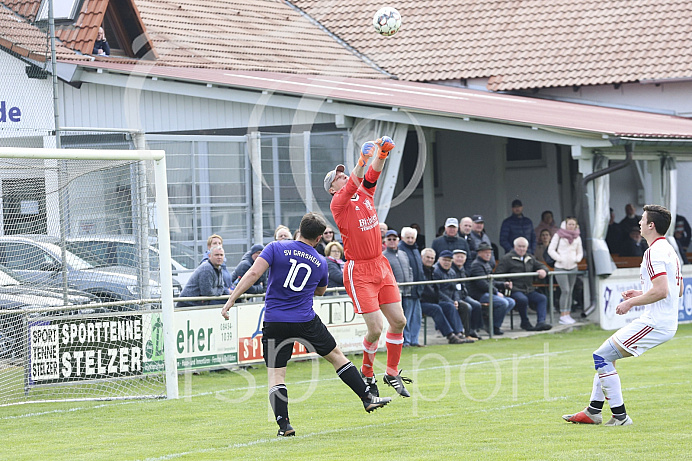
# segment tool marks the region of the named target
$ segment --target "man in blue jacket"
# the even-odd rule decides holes
[[[536,243],[536,237],[534,227],[531,219],[523,215],[523,205],[520,200],[516,199],[511,203],[512,211],[512,215],[507,218],[502,222],[500,234],[500,244],[504,249],[506,253],[512,252],[514,240],[519,237],[525,237],[529,242],[529,253],[534,254]]]

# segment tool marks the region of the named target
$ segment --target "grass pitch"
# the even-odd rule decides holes
[[[291,363],[288,368],[289,414],[298,436],[280,440],[268,403],[266,371],[263,366],[240,372],[227,371],[180,376],[181,399],[172,401],[87,402],[0,407],[0,430],[3,435],[0,459],[115,459],[172,459],[195,460],[218,459],[368,459],[435,460],[451,458],[497,460],[608,459],[692,459],[692,435],[688,424],[692,415],[691,386],[692,325],[681,325],[674,339],[640,357],[617,362],[627,409],[634,421],[634,426],[612,428],[564,423],[560,415],[579,411],[588,403],[594,371],[591,354],[610,333],[591,327],[565,334],[544,334],[518,339],[485,340],[475,344],[405,348],[401,361],[404,375],[414,378],[409,399],[396,398],[386,407],[368,415],[355,395],[337,378],[331,366],[324,360]],[[382,396],[393,395],[393,390],[381,383],[385,354],[380,352],[376,366]],[[359,366],[362,357],[352,355],[351,359]],[[606,405],[604,420],[611,416]]]

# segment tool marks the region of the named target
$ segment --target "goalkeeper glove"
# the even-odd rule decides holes
[[[393,140],[388,136],[383,136],[374,142],[379,146],[379,159],[385,159],[388,157],[389,153],[395,146]]]
[[[361,148],[361,152],[360,157],[358,162],[358,166],[365,167],[369,159],[374,155],[377,150],[378,152],[378,146],[374,143],[372,141],[368,141],[363,144]]]

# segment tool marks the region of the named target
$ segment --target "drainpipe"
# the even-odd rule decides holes
[[[633,160],[633,155],[634,143],[628,143],[624,145],[627,158],[623,161],[588,175],[584,177],[579,185],[581,189],[578,195],[582,199],[581,208],[581,216],[579,221],[584,223],[583,229],[586,235],[583,240],[585,247],[585,253],[587,257],[587,263],[590,270],[587,270],[590,295],[590,306],[584,310],[582,315],[585,317],[591,314],[597,307],[596,278],[590,231],[590,224],[586,191],[587,184],[596,178],[607,175],[624,168],[631,164]]]

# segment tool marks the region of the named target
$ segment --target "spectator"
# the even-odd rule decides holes
[[[620,256],[631,257],[643,257],[645,251],[648,247],[647,243],[642,237],[639,225],[631,228],[627,238],[623,244],[620,252]]]
[[[200,263],[200,265],[207,261],[208,261],[211,248],[215,246],[223,246],[223,238],[216,234],[214,234],[207,238],[207,250],[204,255],[204,257]],[[227,261],[224,255],[223,263],[221,265],[222,276],[223,276],[225,286],[229,288],[233,286],[232,283],[233,280],[229,271],[226,265]]]
[[[230,288],[225,285],[221,269],[221,265],[225,257],[223,246],[213,246],[210,250],[209,259],[204,263],[200,264],[187,282],[185,287],[179,296],[181,297],[219,296],[230,294]],[[190,301],[177,303],[177,307],[198,306],[212,304],[213,301]]]
[[[299,240],[301,234],[299,229],[298,229],[294,232],[293,236],[293,240]]]
[[[577,276],[576,272],[578,263],[583,259],[583,250],[577,220],[573,217],[569,217],[561,223],[561,227],[552,238],[548,250],[549,255],[555,260],[555,270],[575,272],[572,274],[564,274],[556,275],[555,278],[559,285],[561,291],[560,298],[560,324],[574,324],[575,320],[570,316],[573,296],[573,291]]]
[[[110,47],[105,36],[104,28],[100,27],[99,28],[96,40],[94,44],[93,50],[92,54],[108,57],[110,56]]]
[[[542,263],[546,263],[545,258],[545,253],[549,246],[551,239],[552,235],[548,229],[543,229],[539,235],[539,242],[536,248],[535,258]]]
[[[397,283],[407,283],[413,281],[413,271],[407,253],[399,250],[399,240],[398,233],[394,230],[388,230],[385,235],[385,240],[386,248],[383,253],[390,265]],[[400,286],[399,289],[401,295],[403,311],[407,319],[407,325],[414,309],[415,301],[411,295],[413,286]],[[404,348],[412,345],[410,333],[407,336],[407,329],[405,326],[403,334],[404,336],[403,341]]]
[[[386,232],[388,231],[388,226],[385,222],[381,222],[380,221],[379,226],[382,242],[382,250],[383,252],[386,248],[385,241]]]
[[[430,284],[425,286],[421,298],[422,314],[433,318],[436,330],[446,337],[450,344],[460,344],[468,342],[454,334],[453,328],[450,324],[450,319],[460,322],[459,317],[455,309],[451,311],[444,311],[440,305],[439,290],[441,284]],[[430,281],[434,280],[434,271],[435,251],[431,248],[425,248],[421,253],[422,262],[425,279]]]
[[[470,316],[461,316],[463,326],[468,338],[480,339],[477,331],[483,327],[482,312],[482,308],[481,303],[470,297],[467,290],[464,282],[458,282],[455,287],[458,293],[459,301],[467,304],[470,309]],[[467,254],[461,248],[453,251],[452,266],[454,273],[454,278],[466,278],[465,265],[467,258]]]
[[[323,233],[319,243],[315,248],[318,253],[328,256],[325,251],[326,246],[330,243],[336,241],[335,237],[335,233],[333,229],[328,225]]]
[[[425,236],[420,232],[422,232],[420,227],[418,223],[414,223],[409,226],[412,228],[417,231],[416,244],[420,253],[424,249],[426,244],[425,241]]]
[[[686,255],[691,241],[692,235],[692,230],[687,220],[684,216],[680,215],[676,215],[676,218],[674,230],[674,237],[678,245],[680,253],[686,262]],[[684,263],[688,265],[688,262]]]
[[[513,248],[513,242],[517,237],[524,236],[529,242],[529,253],[534,254],[536,243],[536,236],[531,219],[523,215],[523,205],[520,200],[516,199],[511,203],[512,211],[512,215],[507,218],[502,222],[500,234],[500,244],[508,254]]]
[[[342,245],[337,242],[329,242],[325,248],[326,258],[328,266],[329,279],[328,280],[328,287],[343,287],[343,270],[345,262],[344,259],[344,253]]]
[[[516,302],[516,307],[521,319],[520,327],[527,331],[542,331],[551,329],[552,325],[546,323],[547,305],[547,300],[546,296],[536,291],[533,285],[533,279],[525,277],[509,278],[512,283],[511,296]],[[514,249],[500,259],[495,272],[501,274],[535,272],[540,280],[547,276],[548,268],[528,252],[528,241],[523,237],[518,237],[514,242]],[[537,311],[537,322],[534,328],[528,317],[528,308],[530,304]],[[548,229],[542,230],[549,233]]]
[[[626,216],[619,223],[621,231],[623,238],[626,237],[634,226],[638,226],[642,216],[637,215],[634,206],[629,202],[625,207],[625,212]]]
[[[538,239],[537,243],[540,243],[540,234],[542,230],[547,229],[549,232],[551,237],[558,230],[558,226],[555,224],[553,214],[551,210],[545,210],[541,215],[541,221],[535,229],[535,233]]]
[[[288,240],[292,239],[292,235],[289,228],[288,227],[283,225],[279,225],[276,229],[274,233],[274,240],[277,241]]]
[[[413,281],[416,282],[425,280],[422,263],[421,256],[417,246],[417,231],[411,227],[404,227],[401,231],[401,239],[399,243],[399,250],[405,253],[408,257],[413,275]],[[422,312],[420,298],[424,287],[421,285],[411,286],[411,297],[413,301],[413,307],[410,312],[404,311],[406,316],[407,322],[404,332],[404,337],[405,343],[408,333],[410,345],[416,347],[422,347],[419,342],[419,335],[422,318]]]
[[[620,254],[622,244],[624,240],[624,236],[621,228],[619,224],[615,222],[615,214],[613,208],[610,208],[610,218],[606,238],[606,243],[608,246],[610,254]]]
[[[432,243],[432,248],[438,256],[445,249],[451,253],[456,249],[462,249],[469,253],[469,247],[467,241],[458,236],[458,230],[459,224],[457,218],[450,217],[446,219],[444,234],[436,238]]]
[[[506,315],[515,305],[515,301],[510,297],[506,297],[499,290],[511,289],[513,283],[509,282],[494,282],[492,287],[493,299],[493,332],[496,336],[504,334],[501,328],[503,322]],[[493,273],[493,268],[490,264],[490,260],[492,252],[492,247],[483,241],[477,249],[477,256],[471,266],[470,277],[485,276]],[[469,281],[468,290],[471,297],[482,303],[488,303],[490,299],[490,286],[487,279]]]
[[[250,250],[245,253],[239,263],[231,274],[234,286],[253,264],[264,248],[260,243],[252,246]],[[265,292],[266,286],[267,274],[265,273],[256,281],[254,285],[247,290],[246,293],[251,294],[261,294]]]
[[[463,342],[473,342],[473,339],[467,337],[464,328],[464,323],[469,324],[469,319],[471,307],[466,303],[460,300],[459,294],[456,289],[455,284],[451,283],[444,283],[439,286],[439,304],[445,313],[456,336],[462,339]],[[434,266],[433,274],[434,280],[451,280],[455,278],[455,271],[451,270],[452,266],[453,253],[447,250],[443,250]]]
[[[467,258],[467,272],[469,272],[471,263],[474,261],[477,255],[476,251],[480,244],[483,242],[492,247],[492,243],[488,235],[484,229],[484,219],[482,215],[476,214],[471,217],[473,223],[470,238],[473,242],[473,250],[469,253],[469,257]],[[490,263],[494,268],[496,263],[494,254],[492,252],[491,255]]]

